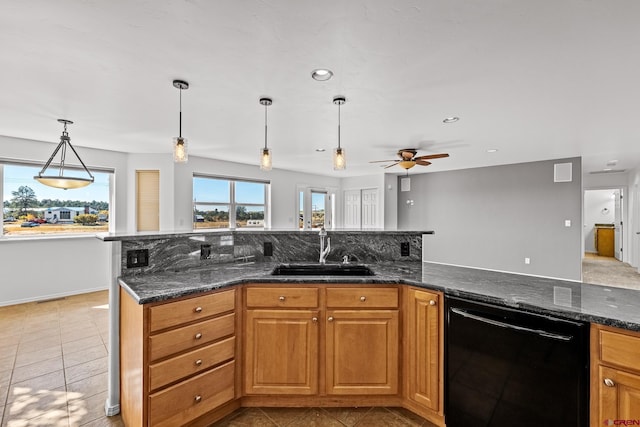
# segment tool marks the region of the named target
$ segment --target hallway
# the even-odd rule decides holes
[[[637,269],[633,268],[629,264],[621,262],[612,257],[604,257],[590,253],[586,253],[582,262],[583,282],[587,283],[603,285],[614,287],[620,287],[640,290],[640,274]]]

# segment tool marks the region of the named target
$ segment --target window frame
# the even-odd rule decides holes
[[[193,201],[192,206],[193,218],[195,218],[196,205],[213,207],[220,206],[228,207],[229,211],[229,228],[195,228],[196,221],[192,220],[193,230],[195,231],[221,229],[228,229],[233,230],[237,229],[236,210],[238,206],[257,207],[264,207],[264,222],[263,227],[252,227],[252,229],[265,229],[270,228],[271,222],[270,190],[271,182],[267,180],[245,178],[197,173],[193,173],[192,181],[197,178],[228,181],[229,185],[229,202],[219,201],[198,201],[192,196]],[[264,203],[258,203],[236,202],[236,183],[241,182],[264,185]]]
[[[5,234],[4,226],[0,230],[0,240],[45,239],[50,239],[86,237],[94,238],[98,233],[104,233],[104,230],[93,232],[55,232],[32,234]],[[93,173],[103,173],[108,175],[108,201],[109,210],[108,233],[115,231],[115,174],[116,172],[114,168],[86,166]],[[0,194],[3,195],[3,208],[0,212],[0,217],[3,221],[4,225],[4,196],[5,166],[32,167],[40,169],[44,166],[43,162],[29,160],[0,157]],[[65,169],[84,171],[81,165],[65,164]]]

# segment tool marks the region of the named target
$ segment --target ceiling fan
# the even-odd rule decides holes
[[[397,154],[399,158],[398,160],[388,160],[372,161],[369,163],[384,163],[393,162],[393,163],[384,167],[385,169],[393,166],[398,165],[407,170],[415,166],[416,165],[427,166],[432,163],[427,160],[449,157],[447,153],[417,156],[416,158],[417,150],[412,148],[402,149],[398,150]]]

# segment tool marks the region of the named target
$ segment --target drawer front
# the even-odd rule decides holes
[[[149,385],[151,391],[183,378],[206,370],[221,363],[234,358],[235,350],[235,337],[231,337],[207,346],[149,366]]]
[[[205,318],[222,313],[235,310],[235,289],[226,291],[169,303],[152,307],[149,310],[149,317],[150,331],[152,332]]]
[[[235,314],[231,313],[223,316],[154,335],[149,337],[149,356],[152,361],[180,352],[194,348],[227,336],[233,335],[235,331]]]
[[[327,288],[326,292],[327,302],[327,307],[344,308],[397,308],[399,303],[398,288],[364,287],[362,288]]]
[[[149,395],[149,402],[148,425],[156,427],[170,427],[183,425],[235,398],[234,381],[235,363],[232,361],[226,364],[156,393]]]
[[[640,371],[640,337],[632,336],[605,330],[600,330],[600,355],[602,363],[607,363],[626,368],[636,371]]]
[[[246,300],[247,307],[268,308],[317,308],[319,300],[319,292],[318,288],[297,288],[275,287],[254,287],[246,289]]]

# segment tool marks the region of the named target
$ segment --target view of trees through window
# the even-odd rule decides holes
[[[193,183],[193,215],[194,229],[209,228],[223,228],[264,227],[267,207],[265,200],[268,183],[244,181],[198,176],[194,176]]]
[[[33,176],[38,175],[40,167],[6,164],[2,166],[3,192],[3,234],[11,235],[63,233],[103,232],[108,231],[109,209],[109,173],[92,172],[95,178],[95,182],[81,189],[64,190],[45,186],[34,180]]]

